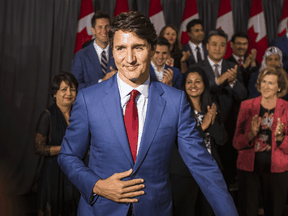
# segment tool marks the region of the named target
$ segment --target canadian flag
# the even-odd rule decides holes
[[[281,20],[278,27],[278,37],[282,37],[286,32],[286,30],[288,22],[288,0],[285,0],[283,4],[283,5],[282,9],[283,8]]]
[[[216,28],[219,29],[221,28],[228,36],[228,40],[226,52],[224,58],[225,59],[231,56],[233,52],[230,45],[231,39],[234,33],[234,28],[232,11],[231,2],[230,0],[221,0],[220,2],[218,16],[216,23]]]
[[[150,0],[149,8],[149,12],[148,17],[149,15],[150,20],[154,25],[155,31],[156,29],[156,34],[159,35],[162,28],[166,25],[165,22],[164,15],[161,3],[161,0]]]
[[[197,0],[186,0],[183,16],[182,21],[180,28],[181,40],[182,45],[188,44],[189,38],[186,27],[189,22],[194,19],[199,19],[199,16],[197,6]]]
[[[81,2],[80,15],[79,15],[77,31],[76,40],[74,51],[74,54],[78,51],[82,49],[82,45],[87,41],[91,40],[93,36],[93,34],[91,30],[91,20],[94,14],[94,12],[92,0],[82,0]]]
[[[268,43],[267,36],[266,27],[263,9],[262,6],[262,1],[260,0],[252,0],[252,2],[249,21],[248,24],[248,30],[247,32],[249,36],[249,45],[248,49],[250,50],[254,48],[257,50],[257,55],[256,59],[260,64],[262,61],[262,59],[265,53],[265,51],[268,47]]]
[[[129,12],[129,9],[128,0],[116,0],[116,3],[114,11],[114,17],[115,17],[121,13],[124,12]]]

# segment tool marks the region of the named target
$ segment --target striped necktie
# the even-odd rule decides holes
[[[104,77],[106,75],[107,63],[106,53],[104,50],[101,55],[101,69]]]

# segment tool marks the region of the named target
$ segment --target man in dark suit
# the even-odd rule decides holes
[[[153,55],[157,36],[154,27],[149,18],[136,11],[122,13],[113,19],[109,35],[114,57],[118,72],[108,80],[79,91],[71,113],[70,122],[61,146],[61,150],[58,156],[58,162],[63,171],[82,194],[78,208],[78,215],[89,216],[95,215],[124,216],[130,215],[147,216],[172,215],[172,203],[171,184],[169,178],[169,168],[173,143],[177,138],[179,151],[190,171],[211,205],[216,215],[225,215],[234,216],[238,215],[235,206],[226,186],[220,171],[215,161],[206,149],[204,143],[195,127],[197,121],[192,117],[190,106],[185,98],[184,92],[153,79],[149,74],[150,62]],[[85,155],[90,144],[90,159],[87,167],[81,160]]]
[[[238,64],[242,73],[244,85],[245,85],[246,89],[248,89],[248,86],[251,74],[255,72],[259,69],[259,65],[256,59],[257,52],[256,49],[252,49],[250,55],[246,56],[248,48],[249,42],[249,37],[246,33],[242,32],[238,32],[233,35],[230,44],[233,51],[233,53],[227,60],[232,62],[236,64]]]
[[[275,39],[271,42],[270,46],[275,46],[279,48],[282,52],[283,58],[282,63],[283,61],[283,67],[286,71],[287,73],[288,71],[288,22],[287,20],[286,34],[279,38]]]
[[[157,43],[155,48],[155,52],[152,58],[150,68],[150,76],[161,82],[179,89],[181,88],[182,75],[179,69],[177,68],[166,65],[165,63],[168,58],[169,51],[170,45],[169,41],[166,38],[162,37],[158,37],[157,39]]]
[[[188,35],[190,39],[188,43],[187,44],[183,46],[183,54],[186,58],[187,68],[191,65],[207,58],[207,54],[208,54],[207,50],[203,42],[205,34],[204,35],[203,25],[202,21],[199,19],[193,19],[186,25]]]
[[[94,15],[91,20],[91,30],[95,36],[95,40],[86,47],[79,51],[75,54],[71,70],[71,72],[77,79],[79,83],[79,90],[98,83],[109,78],[116,73],[115,67],[115,63],[113,57],[112,51],[109,45],[109,40],[108,33],[110,28],[111,20],[109,15],[101,11],[97,11]]]
[[[205,71],[209,81],[211,94],[214,98],[215,102],[219,104],[223,122],[228,133],[229,137],[227,144],[223,147],[219,148],[219,153],[224,169],[224,176],[227,182],[233,181],[237,173],[236,169],[237,151],[232,147],[233,135],[235,131],[238,112],[238,105],[247,95],[247,91],[243,83],[242,73],[237,64],[223,59],[226,51],[227,43],[227,35],[222,29],[217,29],[210,32],[208,36],[208,42],[206,45],[208,52],[208,58],[191,66],[197,66],[201,68]]]

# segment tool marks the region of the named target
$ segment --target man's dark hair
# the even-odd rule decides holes
[[[214,29],[216,30],[211,30],[208,35],[208,43],[209,41],[212,36],[221,36],[225,38],[227,43],[228,39],[228,35],[221,29]]]
[[[248,40],[249,43],[249,37],[247,33],[243,32],[238,32],[236,33],[232,36],[231,42],[232,41],[234,43],[236,38],[238,37],[245,38]]]
[[[62,72],[54,76],[51,85],[50,90],[50,94],[53,98],[53,100],[55,100],[54,96],[60,88],[60,86],[62,82],[63,81],[72,88],[73,87],[77,88],[76,89],[76,93],[78,90],[78,82],[76,78],[72,73],[66,72]]]
[[[93,16],[91,20],[91,24],[93,28],[94,28],[96,24],[96,20],[102,18],[106,18],[110,21],[109,22],[111,26],[111,17],[109,16],[110,15],[102,11],[97,11]]]
[[[186,26],[187,33],[188,32],[192,31],[191,30],[191,26],[192,27],[198,24],[201,24],[203,28],[203,24],[202,20],[198,19],[194,19],[190,21]]]
[[[130,12],[124,12],[120,14],[114,18],[109,31],[109,38],[112,49],[113,47],[113,42],[114,36],[117,31],[121,30],[124,32],[130,32],[134,33],[140,38],[147,41],[150,45],[152,50],[154,50],[154,46],[156,45],[157,39],[157,35],[154,26],[148,17],[137,11],[132,11]]]
[[[157,38],[157,45],[163,46],[167,46],[169,51],[170,49],[170,45],[169,41],[165,38],[160,36],[160,37]]]

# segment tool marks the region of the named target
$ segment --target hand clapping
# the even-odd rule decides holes
[[[205,131],[208,127],[209,129],[209,126],[214,124],[217,113],[217,107],[215,103],[213,103],[210,108],[209,104],[207,107],[207,114],[205,116],[201,125],[202,130]]]
[[[276,141],[282,141],[284,138],[283,130],[284,130],[285,125],[283,122],[282,124],[280,118],[278,118],[277,121],[277,125],[275,130],[274,135],[276,139]]]

